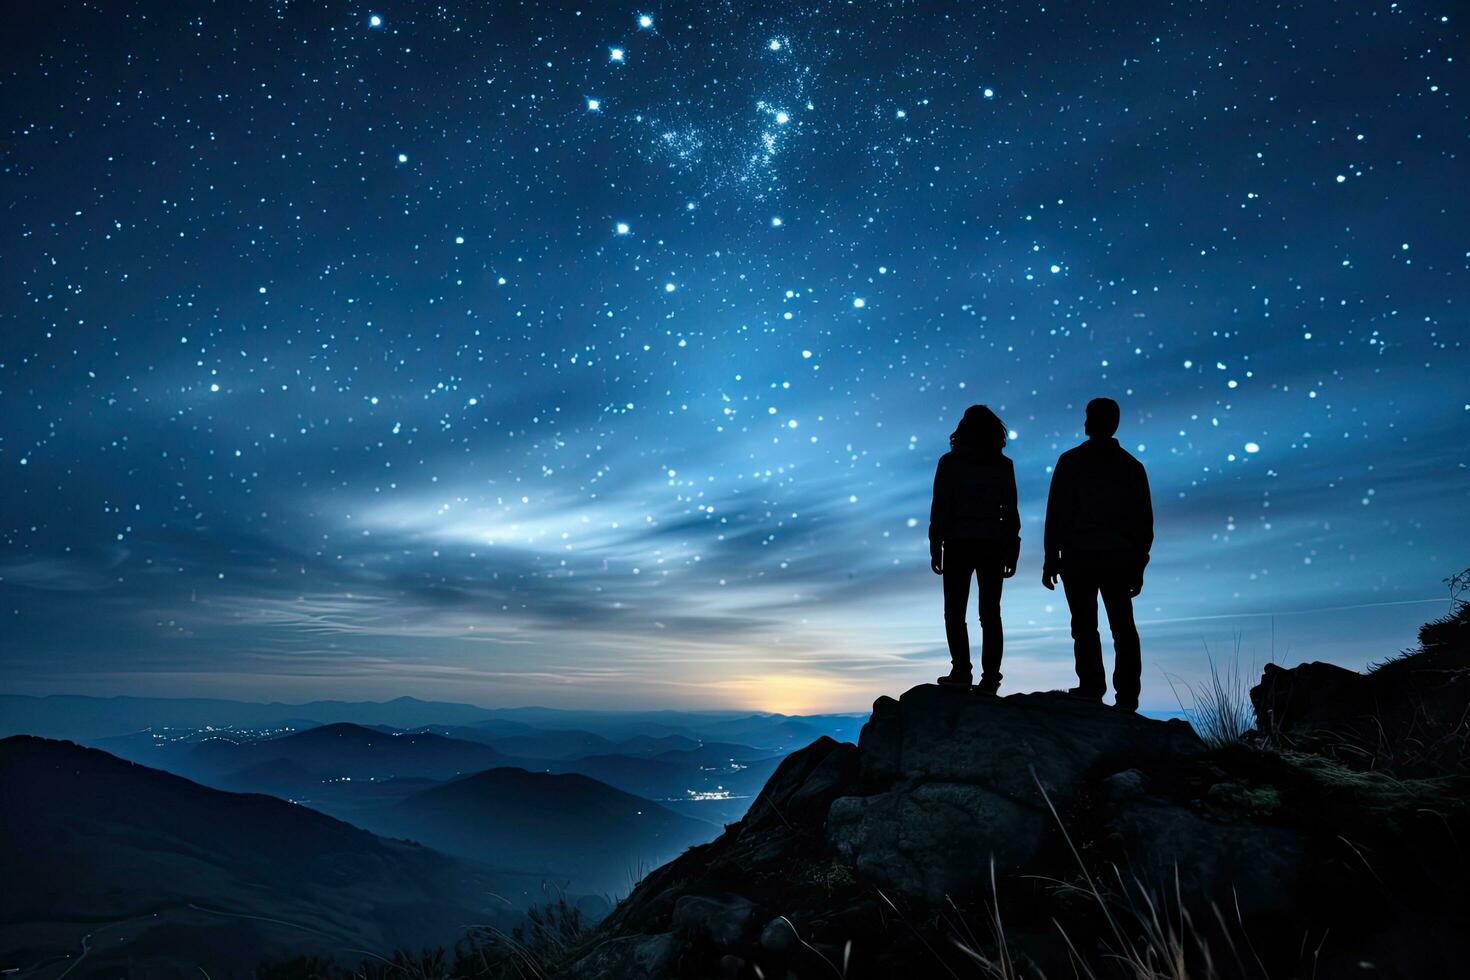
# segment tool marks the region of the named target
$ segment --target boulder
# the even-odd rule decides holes
[[[1206,748],[1186,722],[1155,720],[1057,692],[993,698],[927,684],[910,690],[899,699],[880,698],[860,737],[861,777],[859,792],[831,803],[825,828],[828,843],[852,862],[862,876],[883,886],[932,903],[985,886],[992,860],[1001,873],[1017,870],[1035,858],[1056,821],[1050,809],[1065,807],[1084,778],[1158,759],[1194,756]]]
[[[673,934],[642,935],[632,934],[612,937],[594,947],[575,964],[574,975],[580,980],[662,980],[674,975],[680,945]]]
[[[1134,764],[1151,758],[1201,753],[1205,747],[1191,727],[1182,720],[1159,721],[1057,691],[994,698],[925,684],[907,691],[900,699],[879,698],[859,740],[864,785],[879,791],[906,780],[979,784],[1029,805],[1042,804],[1036,785],[1038,778],[1049,792],[1064,796],[1083,774],[1110,759],[1125,759]]]
[[[757,922],[757,908],[749,899],[730,893],[715,895],[686,895],[679,898],[674,905],[672,920],[675,929],[686,935],[707,940],[722,948],[734,947],[753,933]]]

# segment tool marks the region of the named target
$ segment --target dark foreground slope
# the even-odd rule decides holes
[[[272,953],[301,952],[349,956],[454,941],[469,923],[509,921],[505,893],[528,890],[527,883],[491,874],[418,846],[382,839],[314,811],[265,796],[223,793],[71,743],[17,735],[0,742],[0,954],[0,969],[53,966],[30,975],[55,976],[85,949],[87,958],[70,976],[129,964],[140,975],[167,975],[173,966],[197,977],[196,966],[217,977],[245,971]]]
[[[393,806],[361,813],[355,819],[374,831],[413,839],[446,852],[520,870],[540,872],[576,893],[621,894],[647,869],[672,858],[691,845],[708,841],[719,832],[714,825],[677,814],[648,800],[620,791],[583,775],[536,773],[500,767],[427,789]]]
[[[1459,975],[1470,953],[1470,786],[1460,766],[1432,768],[1417,754],[1415,771],[1399,773],[1352,766],[1315,750],[1306,716],[1296,714],[1290,743],[1263,733],[1242,744],[1207,748],[1183,722],[1158,722],[1052,693],[991,699],[927,685],[878,702],[857,746],[823,739],[785,759],[743,821],[648,876],[599,928],[551,962],[547,974],[579,980],[682,977],[1159,976],[1226,977],[1434,977]],[[1465,738],[1465,699],[1458,715],[1410,703],[1417,694],[1470,680],[1470,649],[1461,633],[1459,652],[1399,662],[1370,714],[1415,721],[1414,738],[1426,744]],[[1294,678],[1300,702],[1306,700],[1316,667],[1306,664]],[[1351,730],[1360,731],[1367,699],[1352,703]]]

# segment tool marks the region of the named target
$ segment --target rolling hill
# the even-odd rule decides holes
[[[680,815],[662,806],[578,774],[535,773],[513,768],[499,768],[458,779],[413,795],[393,805],[361,814],[357,819],[375,832],[408,837],[446,852],[521,871],[542,871],[566,883],[568,891],[618,894],[628,890],[631,874],[654,867],[692,845],[712,839],[720,829],[713,824]]]
[[[68,742],[19,735],[0,742],[0,856],[6,884],[0,891],[0,967],[29,969],[85,951],[91,966],[127,959],[138,969],[140,951],[156,950],[142,959],[156,972],[179,966],[202,967],[213,975],[247,972],[265,955],[308,950],[330,956],[346,948],[379,951],[452,941],[468,921],[512,921],[511,904],[530,899],[538,882],[499,874],[402,841],[390,841],[306,808],[266,796],[223,792]]]

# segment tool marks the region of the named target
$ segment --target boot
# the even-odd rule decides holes
[[[1069,695],[1090,701],[1101,702],[1104,692],[1095,692],[1078,687],[1067,689]]]
[[[997,696],[1001,678],[999,675],[984,675],[976,688],[976,693],[986,696]]]
[[[943,686],[968,687],[972,684],[973,678],[972,669],[967,666],[963,667],[957,664],[952,666],[950,673],[937,679],[936,683]]]

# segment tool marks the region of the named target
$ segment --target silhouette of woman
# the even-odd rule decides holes
[[[1015,574],[1020,546],[1016,483],[1012,461],[1001,452],[1007,443],[1007,430],[1001,420],[985,405],[970,405],[950,438],[951,450],[940,458],[935,475],[929,530],[931,569],[943,577],[945,629],[953,667],[938,683],[967,687],[973,681],[966,616],[972,575],[977,581],[982,639],[980,693],[996,694],[1000,683],[1003,640],[1000,606],[1003,580]]]

